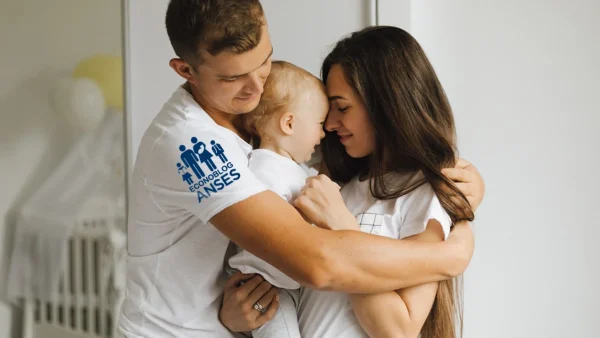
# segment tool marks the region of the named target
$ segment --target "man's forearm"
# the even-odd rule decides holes
[[[465,229],[461,226],[456,229],[448,240],[444,242],[424,242],[404,241],[352,231],[334,231],[336,238],[327,242],[325,246],[327,260],[333,262],[326,283],[317,287],[325,290],[340,291],[351,293],[376,293],[400,289],[448,279],[463,272],[470,259],[472,250],[468,243],[473,241],[469,228]]]

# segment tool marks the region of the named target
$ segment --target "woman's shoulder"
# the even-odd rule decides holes
[[[401,195],[394,200],[394,206],[395,212],[407,213],[416,206],[427,205],[431,204],[433,202],[438,201],[437,196],[434,190],[432,185],[428,182],[421,182],[418,186],[407,193]]]
[[[343,196],[350,195],[363,195],[370,194],[369,188],[370,184],[370,180],[362,180],[357,176],[356,176],[346,182],[342,182],[338,181],[335,182],[341,187],[341,192]]]
[[[434,190],[432,185],[428,182],[423,182],[418,186],[414,189],[408,193],[402,196],[400,196],[409,201],[427,199],[431,199],[437,196]]]

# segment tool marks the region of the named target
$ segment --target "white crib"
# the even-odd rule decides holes
[[[65,249],[64,263],[62,268],[59,289],[54,300],[48,302],[35,299],[24,299],[23,338],[32,338],[115,337],[116,316],[122,297],[122,287],[114,287],[123,284],[125,271],[123,266],[125,245],[124,234],[118,229],[122,229],[123,218],[109,219],[98,218],[78,221]]]

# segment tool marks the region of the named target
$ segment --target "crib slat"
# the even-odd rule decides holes
[[[46,323],[47,321],[47,304],[45,301],[41,300],[39,300],[38,304],[39,308],[39,312],[40,316],[39,321],[41,323]]]
[[[49,302],[50,308],[50,323],[54,325],[60,324],[59,323],[59,305],[61,300],[60,299],[60,291],[61,285],[58,285],[58,289],[56,290],[52,290],[51,295],[51,301]],[[59,284],[63,282],[60,282],[60,281],[62,277],[62,266],[60,266],[59,269]],[[67,255],[63,255],[63,259],[66,259]],[[63,251],[64,253],[64,249],[63,247]]]
[[[105,271],[103,270],[107,267],[103,264],[99,264],[98,269],[97,268],[99,279],[98,277],[99,283],[98,289],[99,291],[99,302],[98,306],[99,310],[99,315],[100,337],[109,337],[109,333],[107,328],[106,317],[106,311],[107,307],[106,300],[106,292],[108,287],[106,284],[107,281],[100,277],[105,275]],[[99,256],[99,261],[102,262],[102,256],[103,246],[106,245],[106,241],[101,241],[98,246]]]
[[[36,301],[31,299],[26,299],[24,303],[24,308],[23,331],[23,338],[34,338],[35,317],[34,310],[35,312]]]
[[[93,251],[93,243],[94,239],[88,236],[85,240],[86,240],[86,268],[87,276],[86,280],[87,308],[87,332],[92,333],[94,332],[94,322],[95,297],[94,284],[95,266],[93,260],[94,256]]]
[[[53,295],[53,301],[51,301],[51,323],[57,325],[59,324],[59,302],[58,297],[54,297]]]
[[[70,283],[71,275],[70,267],[71,251],[70,249],[72,241],[73,240],[69,239],[65,248],[66,253],[63,262],[63,270],[62,287],[63,305],[62,309],[63,317],[63,322],[65,326],[70,328],[72,324],[71,319],[70,309],[71,303],[71,287]]]
[[[77,236],[73,238],[74,242],[74,266],[72,270],[72,273],[74,276],[75,285],[73,295],[75,307],[75,330],[79,332],[82,328],[83,324],[81,301],[82,289],[82,263],[81,256],[82,252],[81,243],[81,238]]]

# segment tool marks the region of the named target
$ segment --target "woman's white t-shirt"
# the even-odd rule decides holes
[[[451,224],[450,217],[443,208],[431,186],[427,182],[411,192],[396,199],[386,200],[378,200],[371,195],[369,187],[369,180],[361,181],[356,177],[342,188],[341,193],[347,207],[352,212],[360,226],[361,231],[377,235],[400,239],[415,235],[424,231],[429,220],[434,219],[441,223],[446,239],[449,233]],[[299,323],[302,337],[339,338],[353,338],[368,337],[358,322],[353,312],[349,296],[345,293],[302,289],[299,307]],[[404,179],[399,174],[392,179]]]

